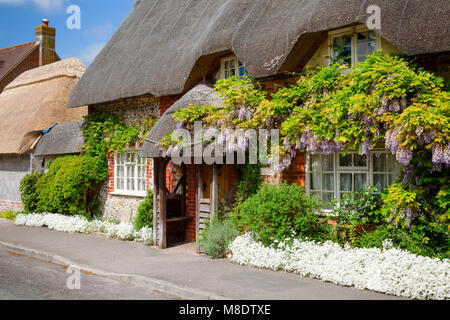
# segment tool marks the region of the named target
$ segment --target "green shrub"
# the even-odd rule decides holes
[[[36,185],[39,180],[45,175],[41,172],[35,172],[37,173],[32,173],[25,175],[22,179],[20,183],[20,187],[19,187],[21,194],[21,198],[24,205],[24,213],[32,213],[37,211],[38,203],[38,199]]]
[[[78,156],[67,156],[58,158],[49,165],[48,171],[36,184],[38,199],[37,212],[49,212],[73,215],[78,214],[91,216],[97,213],[99,203],[97,199],[101,187],[108,176],[107,165],[104,159],[91,157],[86,155],[80,155]]]
[[[353,246],[364,248],[382,248],[384,240],[390,239],[395,247],[406,250],[412,253],[419,255],[431,257],[436,257],[441,259],[446,258],[450,258],[449,243],[449,239],[448,235],[445,231],[446,226],[444,223],[442,233],[436,233],[432,239],[424,236],[423,230],[415,226],[414,226],[409,229],[399,228],[389,224],[385,224],[378,227],[374,230],[365,234],[354,242]]]
[[[283,183],[279,186],[265,184],[260,188],[256,194],[250,197],[238,208],[237,212],[233,215],[239,227],[247,231],[254,231],[258,235],[260,240],[266,245],[270,245],[274,239],[281,241],[286,238],[290,238],[296,236],[313,240],[322,240],[328,238],[331,226],[323,221],[316,212],[320,205],[316,200],[306,195],[304,189],[300,186]]]
[[[18,213],[16,213],[11,210],[6,210],[8,211],[0,212],[0,218],[6,219],[9,220],[14,220],[17,214]]]
[[[143,201],[139,204],[136,217],[134,221],[135,227],[138,231],[139,230],[145,226],[150,227],[154,226],[153,225],[153,190],[149,189],[147,195]]]
[[[329,219],[336,222],[334,229],[332,240],[340,244],[353,243],[360,236],[368,232],[385,220],[382,214],[383,201],[381,195],[376,193],[376,187],[367,186],[357,192],[352,192],[344,195],[340,201],[335,201],[333,205],[334,209],[331,213]]]
[[[238,229],[231,219],[221,219],[216,216],[211,223],[208,224],[206,228],[202,231],[201,236],[200,242],[202,247],[208,255],[215,259],[225,258],[225,251],[230,243],[239,235]]]

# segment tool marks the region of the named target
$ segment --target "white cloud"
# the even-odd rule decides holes
[[[92,44],[85,48],[85,50],[78,55],[78,58],[86,64],[89,65],[103,48],[106,44],[106,42],[102,42],[100,43],[96,43]]]
[[[48,12],[57,11],[61,9],[66,1],[67,0],[0,0],[0,5],[3,4],[17,5],[28,4],[33,4],[38,8],[43,11]]]

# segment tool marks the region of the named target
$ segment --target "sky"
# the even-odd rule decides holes
[[[77,57],[87,65],[91,63],[131,11],[134,0],[0,0],[0,48],[7,47],[28,42],[35,41],[35,27],[42,24],[42,19],[47,18],[50,22],[50,26],[56,28],[56,51],[62,59]],[[76,5],[81,9],[80,29],[68,29],[67,20],[72,21],[71,17],[73,12],[67,14],[66,9],[72,5]]]

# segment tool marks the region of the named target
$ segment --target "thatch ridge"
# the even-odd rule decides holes
[[[251,75],[256,78],[276,75],[287,62],[294,47],[303,45],[302,39],[306,35],[366,22],[368,15],[365,11],[370,4],[381,6],[382,21],[381,30],[376,30],[380,35],[403,52],[411,55],[436,53],[450,50],[449,28],[450,2],[446,0],[421,0],[397,1],[375,0],[371,1],[359,0],[207,0],[188,1],[168,0],[140,0],[135,3],[130,14],[94,61],[74,90],[68,104],[69,107],[110,102],[115,100],[149,94],[157,97],[181,94],[190,89],[185,83],[195,84],[204,74],[191,74],[196,62],[202,57],[220,52],[234,52],[244,64]],[[292,57],[299,60],[305,57]]]

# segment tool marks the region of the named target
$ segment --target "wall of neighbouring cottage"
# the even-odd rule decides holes
[[[25,175],[30,172],[30,155],[0,155],[0,211],[11,209],[15,211],[19,211],[23,209],[19,188],[20,182]]]

